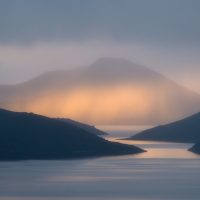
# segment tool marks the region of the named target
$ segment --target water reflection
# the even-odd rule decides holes
[[[179,159],[182,158],[188,159],[195,158],[199,158],[199,155],[195,154],[191,152],[187,151],[194,144],[178,143],[159,142],[153,141],[148,141],[130,140],[121,139],[123,138],[130,137],[128,136],[133,135],[144,129],[152,127],[153,126],[124,126],[119,129],[116,130],[116,127],[110,126],[102,126],[101,129],[111,134],[105,138],[107,139],[107,140],[126,144],[135,145],[142,148],[146,150],[147,152],[130,156],[130,155],[127,157],[144,158],[164,158],[162,159],[173,158]],[[124,128],[124,133],[123,131]]]

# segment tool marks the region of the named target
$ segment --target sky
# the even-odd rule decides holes
[[[50,70],[75,68],[89,65],[97,59],[105,56],[122,57],[160,72],[180,83],[200,93],[200,27],[199,23],[200,15],[200,0],[55,0],[0,0],[0,84],[14,84],[25,81],[39,74]]]

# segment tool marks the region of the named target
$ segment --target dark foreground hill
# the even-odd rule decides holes
[[[189,117],[170,124],[164,125],[149,129],[135,135],[128,139],[135,140],[143,140],[160,141],[179,142],[191,143],[195,143],[199,141],[200,141],[200,113],[194,115]]]
[[[144,150],[130,145],[126,145],[118,143],[110,142],[93,134],[88,132],[82,128],[54,119],[29,113],[18,113],[0,109],[0,160],[10,160],[33,159],[58,159],[77,158],[95,156],[120,155],[125,154],[129,154],[140,153]]]

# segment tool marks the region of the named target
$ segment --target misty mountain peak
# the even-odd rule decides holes
[[[126,59],[122,58],[106,57],[102,57],[95,61],[91,66],[91,68],[97,69],[100,70],[114,70],[112,69],[119,70],[125,69],[128,70],[139,69],[144,68],[144,67],[130,61]]]
[[[0,106],[11,110],[32,112],[53,117],[69,117],[76,120],[92,124],[160,124],[164,122],[169,122],[174,121],[184,116],[192,114],[200,110],[200,96],[179,85],[160,74],[144,66],[135,64],[136,63],[120,58],[101,58],[88,67],[75,69],[71,70],[57,71],[41,75],[41,76],[30,81],[9,88],[0,87]]]
[[[103,67],[118,66],[122,67],[123,66],[131,66],[135,65],[134,63],[126,59],[122,58],[107,57],[103,57],[98,59],[92,64],[92,67]]]
[[[160,77],[160,75],[158,75],[158,73],[142,65],[137,64],[129,60],[122,58],[104,57],[97,60],[91,65],[89,69],[92,76],[96,75],[101,76],[101,75],[105,77],[111,78],[112,76],[115,80],[116,78],[125,79],[130,79],[128,78],[135,79],[141,78],[143,79],[156,78],[156,79]]]

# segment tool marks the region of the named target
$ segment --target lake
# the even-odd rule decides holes
[[[147,150],[148,152],[142,154],[122,156],[106,157],[87,159],[59,161],[31,161],[9,162],[0,162],[0,200],[91,200],[182,200],[200,200],[200,156],[187,151],[193,144],[184,144],[136,141],[119,140],[119,138],[129,136],[148,127],[140,126],[134,126],[125,127],[119,126],[115,127],[109,126],[101,126],[100,128],[109,132],[110,134],[107,139],[113,141],[117,141],[130,144],[134,144]]]

